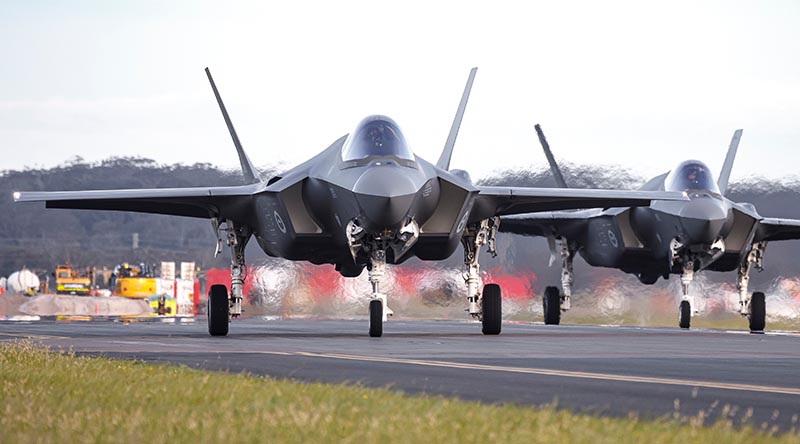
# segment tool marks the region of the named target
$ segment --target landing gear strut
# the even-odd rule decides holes
[[[572,286],[574,282],[573,261],[577,250],[564,237],[551,238],[547,240],[550,245],[551,254],[550,265],[555,261],[557,256],[561,257],[562,262],[561,285],[561,291],[556,287],[551,286],[545,288],[543,299],[543,305],[544,321],[546,325],[557,325],[560,323],[561,313],[568,311],[571,307],[571,300]]]
[[[380,292],[380,281],[384,274],[386,265],[386,254],[385,250],[376,250],[371,253],[370,263],[368,266],[368,271],[369,281],[372,288],[370,305],[369,306],[370,318],[369,337],[381,337],[383,330],[383,322],[387,321],[388,317],[393,315],[393,311],[387,307],[387,295]]]
[[[683,263],[683,268],[681,277],[682,291],[682,299],[679,308],[679,327],[683,329],[689,329],[690,327],[692,313],[694,304],[692,298],[689,294],[690,285],[693,279],[694,269],[694,261],[690,260],[685,260]]]
[[[483,333],[487,335],[496,335],[500,333],[502,320],[501,293],[500,287],[495,284],[487,284],[480,292],[480,271],[479,258],[480,248],[487,243],[487,252],[496,258],[496,237],[500,221],[498,217],[483,220],[479,223],[465,228],[461,241],[464,251],[464,261],[465,269],[463,277],[467,286],[467,293],[468,313],[474,318],[482,321]]]
[[[231,248],[231,289],[229,297],[227,289],[224,285],[213,285],[209,291],[208,310],[209,333],[213,336],[226,336],[229,328],[228,324],[232,318],[239,317],[242,313],[243,287],[245,275],[245,247],[251,236],[252,232],[248,227],[235,225],[233,221],[226,219],[226,244]],[[221,251],[220,221],[216,218],[211,220],[217,237],[217,246],[215,252],[216,257]]]
[[[752,246],[750,251],[740,265],[737,277],[737,288],[739,292],[740,315],[748,317],[750,332],[763,332],[765,325],[765,295],[761,292],[754,292],[751,297],[748,292],[749,274],[754,264],[759,271],[763,270],[763,262],[767,241],[762,242],[755,242]]]

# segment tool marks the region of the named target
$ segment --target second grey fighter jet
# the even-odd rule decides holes
[[[653,178],[642,186],[639,190],[685,192],[691,200],[684,202],[654,201],[650,206],[633,208],[617,207],[600,210],[562,211],[502,217],[500,231],[547,238],[551,249],[551,265],[558,256],[562,261],[561,291],[556,287],[546,287],[543,298],[545,324],[559,324],[562,311],[569,310],[573,275],[573,260],[577,252],[592,266],[616,268],[635,275],[644,284],[654,284],[659,277],[668,278],[670,274],[681,274],[682,299],[679,305],[679,327],[689,328],[692,315],[697,313],[690,291],[694,273],[701,271],[736,271],[741,314],[748,317],[751,331],[762,331],[765,327],[765,296],[763,292],[748,293],[749,274],[753,266],[763,268],[764,252],[769,241],[800,239],[800,220],[765,218],[758,214],[753,204],[731,202],[725,195],[742,130],[734,133],[719,179],[715,182],[709,168],[702,162],[693,159],[682,162],[669,172]],[[536,124],[536,130],[558,185],[563,188],[567,186],[540,127]]]
[[[165,189],[105,190],[13,193],[17,202],[45,201],[47,208],[135,211],[209,219],[217,236],[217,253],[225,241],[232,255],[230,296],[225,286],[212,286],[209,296],[208,326],[210,335],[228,335],[229,319],[241,315],[245,246],[252,237],[267,255],[318,264],[332,264],[343,276],[356,277],[367,268],[372,289],[370,296],[370,336],[382,336],[383,323],[392,312],[387,308],[387,297],[379,286],[387,264],[399,264],[413,257],[428,260],[447,259],[461,243],[464,250],[465,276],[469,314],[482,321],[483,334],[499,334],[501,329],[501,296],[499,285],[480,286],[478,252],[483,244],[493,251],[500,215],[552,210],[650,204],[653,199],[686,199],[681,193],[493,187],[474,186],[467,172],[449,169],[453,149],[476,71],[472,69],[441,157],[435,166],[412,153],[398,124],[386,116],[370,116],[313,158],[269,180],[263,181],[244,151],[209,71],[205,70],[236,148],[247,184],[239,186]]]

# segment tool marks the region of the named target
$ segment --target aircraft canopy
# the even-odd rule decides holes
[[[372,157],[395,157],[403,160],[414,161],[414,156],[407,143],[398,125],[391,119],[385,116],[369,116],[360,122],[349,136],[342,149],[342,158],[345,162],[356,161]]]
[[[710,191],[719,194],[720,192],[716,182],[707,165],[702,162],[693,160],[683,162],[670,172],[665,181],[665,189],[668,191],[676,191],[699,190]]]

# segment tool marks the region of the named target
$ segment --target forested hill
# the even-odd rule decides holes
[[[98,163],[89,163],[78,160],[50,169],[29,169],[21,171],[5,171],[0,174],[0,275],[5,275],[24,266],[36,270],[52,270],[55,264],[68,261],[76,265],[112,266],[123,261],[156,263],[163,260],[196,261],[205,266],[218,263],[225,264],[222,259],[213,260],[214,241],[211,226],[208,220],[124,212],[47,209],[40,203],[13,203],[12,191],[44,191],[98,189],[152,188],[238,185],[245,182],[238,171],[226,171],[208,164],[180,165],[161,165],[150,159],[136,158],[112,158]],[[138,248],[133,250],[133,233],[138,233]]]
[[[13,204],[12,191],[42,191],[123,188],[150,188],[235,185],[244,183],[239,171],[225,171],[209,164],[181,165],[162,165],[146,158],[113,158],[97,163],[74,161],[56,168],[0,172],[0,277],[24,266],[38,271],[51,270],[56,264],[67,261],[77,265],[113,266],[121,261],[158,263],[163,260],[196,262],[203,268],[228,266],[227,254],[213,259],[214,239],[208,220],[121,212],[45,209],[43,204],[29,203]],[[797,180],[775,181],[753,179],[733,184],[728,197],[737,201],[753,202],[763,216],[800,218],[800,184]],[[567,165],[563,167],[566,180],[572,187],[621,188],[634,189],[647,179],[622,168]],[[545,274],[558,272],[557,267],[548,268],[546,242],[523,238],[500,243],[508,248],[498,259],[508,271],[524,266]],[[778,275],[800,275],[800,265],[796,259],[800,254],[800,241],[770,243],[767,253],[768,272],[762,278]],[[555,187],[549,170],[532,171],[514,170],[501,172],[480,180],[481,184]],[[264,263],[265,257],[252,242],[248,248],[248,262]],[[458,251],[448,263],[455,266],[461,265],[461,255]],[[132,249],[132,233],[138,233],[138,249]],[[264,178],[272,177],[274,171],[262,167]],[[420,266],[415,260],[409,266]]]

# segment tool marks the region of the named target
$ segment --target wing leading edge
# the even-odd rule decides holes
[[[758,223],[755,241],[769,241],[792,240],[800,239],[800,220],[794,219],[768,218],[763,218]]]
[[[678,192],[616,190],[582,189],[544,188],[502,187],[491,186],[487,187],[479,187],[479,194],[476,200],[472,220],[478,220],[488,217],[547,211],[574,209],[601,208],[642,206],[649,206],[653,200],[669,200],[684,201],[689,199],[684,193]]]
[[[241,220],[249,217],[250,204],[254,195],[264,191],[264,184],[258,183],[240,186],[148,189],[93,190],[42,192],[14,192],[13,197],[16,202],[44,202],[47,208],[128,211],[202,218],[224,217]]]

